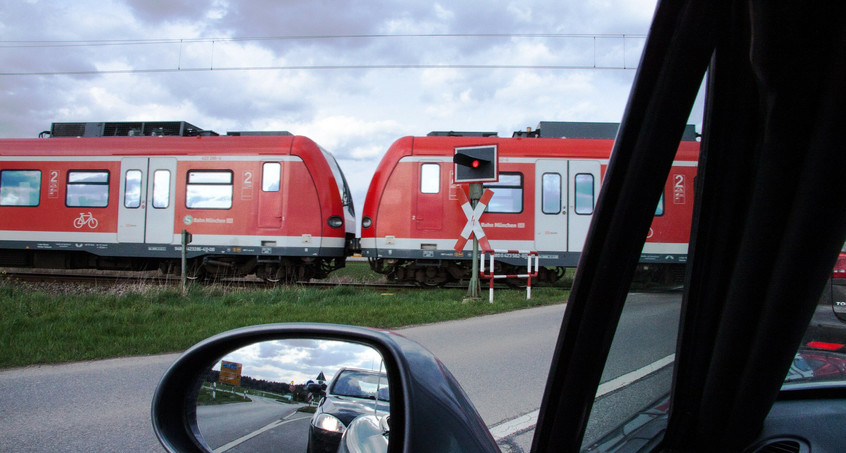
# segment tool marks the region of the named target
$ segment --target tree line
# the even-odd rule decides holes
[[[306,402],[307,394],[304,384],[297,384],[293,385],[289,383],[264,380],[265,379],[257,379],[247,376],[241,376],[241,387],[258,391],[280,394],[292,394],[292,401]],[[219,382],[219,371],[211,369],[207,371],[204,381],[211,383]]]

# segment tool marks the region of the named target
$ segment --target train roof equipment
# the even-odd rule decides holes
[[[619,128],[619,123],[593,122],[573,122],[551,121],[541,121],[535,130],[529,128],[525,131],[515,131],[512,136],[515,138],[521,137],[526,138],[567,138],[590,139],[615,139]],[[682,139],[684,141],[696,141],[699,135],[696,133],[694,125],[689,124],[685,127]]]

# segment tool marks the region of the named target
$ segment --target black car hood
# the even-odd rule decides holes
[[[372,399],[367,399],[329,395],[323,401],[320,412],[330,414],[342,421],[346,427],[356,417],[363,414],[374,414],[374,410],[378,410],[378,415],[385,415],[389,413],[389,405],[388,401],[378,400],[378,406],[376,401]]]

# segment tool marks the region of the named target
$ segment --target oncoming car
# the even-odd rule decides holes
[[[383,417],[389,414],[389,407],[390,399],[387,375],[383,372],[356,369],[342,368],[335,376],[329,385],[326,394],[322,399],[319,404],[309,426],[308,452],[336,452],[346,428],[358,417],[364,415],[374,415],[378,417]]]

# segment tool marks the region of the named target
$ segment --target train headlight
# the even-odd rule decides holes
[[[327,221],[328,225],[333,228],[338,228],[342,227],[344,223],[343,219],[339,216],[331,216]]]
[[[365,216],[362,221],[362,226],[363,228],[367,228],[371,227],[372,223],[372,218]]]

